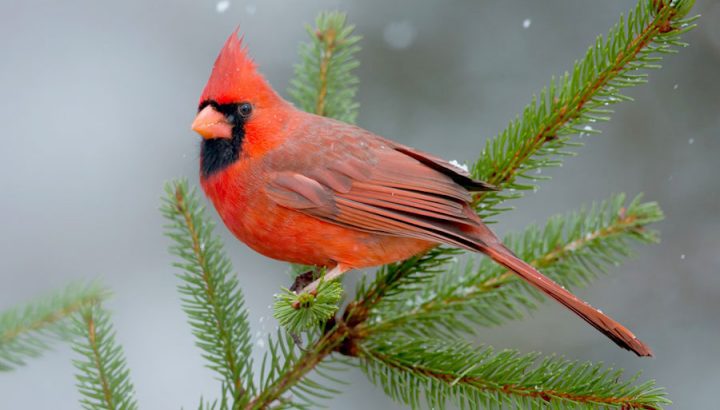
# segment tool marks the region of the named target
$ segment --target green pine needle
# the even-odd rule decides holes
[[[562,166],[562,157],[575,155],[575,149],[583,144],[571,137],[598,133],[597,123],[610,120],[611,105],[633,99],[621,93],[625,89],[647,82],[647,70],[657,68],[662,55],[677,52],[677,47],[687,46],[680,39],[681,35],[694,27],[694,18],[685,18],[695,1],[640,0],[636,8],[611,29],[605,38],[599,36],[583,58],[575,63],[572,72],[551,80],[550,86],[541,91],[524,110],[522,116],[510,122],[509,126],[496,137],[487,141],[480,157],[471,170],[474,177],[499,187],[504,190],[478,193],[474,201],[482,217],[488,218],[510,209],[504,204],[507,200],[521,197],[523,191],[536,189],[536,182],[549,178],[540,174],[544,168]]]
[[[476,348],[465,342],[430,339],[407,338],[390,340],[382,337],[364,341],[359,349],[361,367],[373,383],[381,386],[388,396],[413,408],[427,408],[444,409],[450,405],[464,409],[558,409],[562,408],[585,409],[658,409],[670,403],[663,389],[656,387],[654,381],[639,382],[635,376],[625,380],[622,370],[607,368],[601,364],[572,362],[558,357],[540,358],[538,354],[523,354],[510,350],[495,352],[490,347]]]
[[[252,348],[250,330],[242,292],[229,260],[225,254],[220,238],[213,233],[214,226],[194,190],[189,189],[186,181],[169,183],[166,187],[167,196],[161,210],[169,223],[166,227],[166,235],[174,241],[169,251],[182,260],[173,264],[183,271],[178,276],[183,282],[177,287],[182,297],[182,303],[196,339],[196,343],[204,352],[204,356],[208,361],[208,367],[218,373],[229,390],[234,409],[246,402],[254,390],[251,354]]]
[[[343,295],[343,288],[337,280],[328,282],[322,281],[315,292],[304,292],[296,293],[283,287],[282,292],[275,296],[274,311],[274,316],[282,326],[290,332],[296,333],[309,330],[323,323],[332,317],[338,309],[338,305]]]
[[[77,370],[76,376],[78,389],[81,395],[80,403],[85,410],[132,410],[137,408],[132,385],[122,349],[115,341],[115,335],[110,321],[109,314],[98,305],[82,308],[80,312],[75,319],[74,328],[74,333],[77,338],[73,345],[73,350],[82,357],[73,362]]]
[[[474,256],[463,267],[459,262],[446,274],[436,276],[415,293],[406,293],[402,299],[386,299],[377,305],[370,315],[369,328],[370,332],[387,331],[434,337],[455,337],[460,333],[473,333],[475,325],[496,326],[509,320],[522,318],[525,312],[536,308],[537,302],[544,300],[541,293],[511,272],[488,259]],[[620,194],[593,206],[565,216],[554,216],[542,227],[530,226],[522,234],[510,235],[503,240],[521,259],[526,260],[563,286],[570,288],[585,286],[610,267],[619,265],[621,261],[631,255],[631,242],[654,243],[658,241],[658,233],[647,226],[662,219],[663,213],[655,202],[642,203],[640,195],[626,204],[625,195]]]
[[[307,26],[310,42],[301,44],[299,48],[300,62],[295,67],[295,75],[291,82],[289,93],[299,108],[305,111],[351,123],[356,119],[359,106],[355,99],[359,79],[351,72],[360,64],[354,55],[360,50],[358,43],[362,37],[353,34],[354,26],[346,24],[346,14],[339,12],[325,12],[320,14],[316,20],[316,27]]]
[[[95,283],[88,284],[71,284],[61,291],[55,294],[20,307],[10,309],[0,314],[0,371],[9,371],[26,364],[27,359],[37,357],[50,348],[50,343],[55,340],[70,340],[72,333],[69,327],[69,318],[84,307],[98,303],[107,298],[109,293]]]
[[[221,395],[219,400],[213,400],[212,402],[201,397],[200,402],[198,406],[198,410],[227,410],[231,409],[231,408],[228,402],[228,399],[231,395],[224,383],[221,389],[223,393]]]

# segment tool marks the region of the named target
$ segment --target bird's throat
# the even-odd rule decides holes
[[[203,140],[201,147],[201,174],[205,179],[223,170],[233,164],[239,159],[244,138],[244,129],[243,124],[239,124],[233,127],[232,139],[219,138]]]

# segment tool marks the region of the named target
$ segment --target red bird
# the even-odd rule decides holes
[[[383,138],[359,127],[301,111],[278,95],[259,73],[235,32],[230,37],[219,54],[200,100],[198,113],[191,127],[202,136],[200,168],[201,185],[226,225],[236,237],[261,254],[284,261],[331,268],[325,278],[336,278],[348,270],[376,266],[406,259],[441,244],[484,253],[578,315],[620,346],[642,356],[652,356],[651,350],[626,328],[581,300],[513,254],[479,218],[470,206],[471,192],[493,190],[491,185],[472,179],[467,172],[439,158]]]

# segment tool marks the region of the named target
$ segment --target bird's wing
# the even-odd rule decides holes
[[[466,232],[481,226],[480,222],[468,205],[472,198],[468,190],[488,190],[491,186],[472,179],[464,170],[436,157],[387,141],[368,133],[361,136],[307,142],[313,147],[303,146],[304,156],[290,155],[295,159],[303,157],[292,166],[272,167],[280,170],[272,173],[265,189],[269,196],[279,204],[333,223],[360,230],[389,235],[410,237],[445,243],[466,248],[477,249],[476,240],[467,236]]]
[[[470,191],[496,191],[496,187],[483,181],[477,180],[472,178],[468,171],[443,159],[415,149],[395,143],[393,143],[394,148],[398,151],[407,155],[417,160],[435,170],[448,176],[454,181],[465,188]]]
[[[498,263],[512,270],[529,283],[567,307],[623,348],[629,349],[641,356],[653,355],[650,348],[639,340],[628,329],[575,296],[525,262],[516,257],[480,220],[470,207],[471,194],[467,190],[488,189],[482,182],[472,180],[470,176],[448,163],[418,151],[397,145],[370,134],[339,139],[311,139],[301,142],[301,149],[293,152],[292,148],[278,157],[272,168],[277,171],[272,174],[266,188],[268,195],[281,205],[330,222],[355,229],[381,234],[417,238],[451,245],[485,253]]]

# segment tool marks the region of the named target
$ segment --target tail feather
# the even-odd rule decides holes
[[[575,313],[622,348],[633,351],[639,356],[652,356],[653,354],[650,348],[636,337],[630,330],[577,297],[555,282],[539,272],[532,266],[518,258],[509,249],[499,244],[492,247],[483,247],[482,252],[488,255],[495,261],[511,270],[528,282]]]

